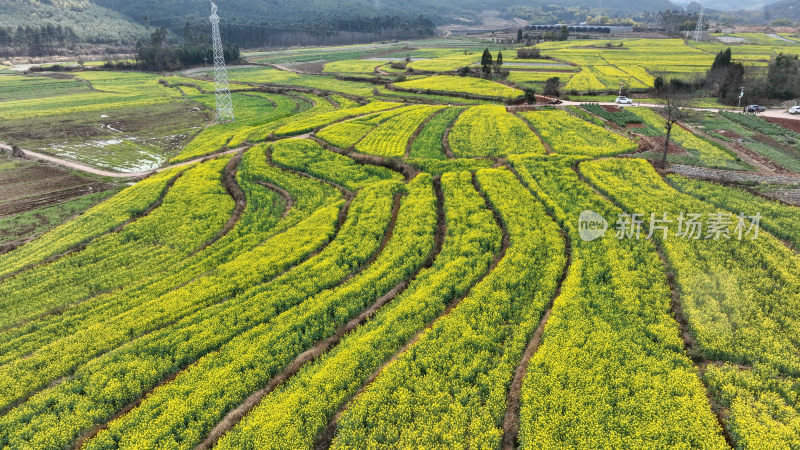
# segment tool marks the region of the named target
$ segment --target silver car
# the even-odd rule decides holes
[[[800,106],[794,106],[788,109],[788,111],[789,113],[794,115],[799,114],[800,114]]]

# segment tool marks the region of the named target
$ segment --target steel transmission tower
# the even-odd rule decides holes
[[[219,17],[217,14],[217,5],[211,0],[211,14],[210,19],[212,26],[212,39],[213,45],[214,67],[216,98],[216,120],[219,122],[231,122],[235,121],[232,99],[230,93],[224,55],[224,50],[222,46],[219,25]]]
[[[705,30],[705,15],[704,8],[701,7],[701,9],[697,23],[696,28],[693,35],[693,40],[698,42],[704,40]]]

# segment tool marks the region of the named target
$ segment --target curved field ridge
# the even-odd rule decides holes
[[[463,112],[456,120],[449,132],[449,145],[455,157],[502,156],[514,154],[545,154],[545,149],[540,140],[521,119],[506,111],[506,107],[494,105],[472,107]]]
[[[481,97],[490,98],[511,99],[520,98],[523,94],[521,90],[488,80],[478,78],[441,75],[411,80],[393,84],[396,88],[404,90],[417,91],[425,91],[429,93],[448,93],[469,94]]]
[[[509,231],[510,244],[503,258],[494,269],[455,309],[441,318],[395,361],[351,404],[340,418],[332,448],[371,446],[377,443],[393,446],[428,445],[495,447],[500,445],[502,431],[497,425],[502,419],[506,402],[506,392],[523,351],[556,288],[557,280],[565,265],[564,242],[557,227],[542,207],[508,171],[492,169],[478,171],[477,180]]]

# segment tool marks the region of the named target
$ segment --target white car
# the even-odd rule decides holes
[[[789,108],[788,112],[793,115],[800,114],[800,106],[794,106],[790,108]]]
[[[616,98],[616,103],[619,104],[633,104],[633,100],[628,98],[624,96],[620,96]]]

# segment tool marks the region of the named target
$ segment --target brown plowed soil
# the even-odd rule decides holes
[[[62,169],[40,164],[30,164],[0,173],[0,190],[3,194],[0,200],[0,217],[11,215],[59,203],[91,193],[101,192],[114,187],[113,184],[94,181],[90,178],[83,177]]]
[[[770,117],[762,116],[769,122],[777,124],[785,128],[795,132],[800,133],[800,119],[790,119]]]
[[[663,152],[665,138],[661,137],[643,137],[640,141],[638,152],[652,151],[657,152]],[[668,151],[668,154],[677,155],[689,155],[687,151],[671,141]]]
[[[620,112],[622,111],[620,107],[612,105],[601,105],[602,108],[606,111],[612,113]]]
[[[726,130],[718,130],[717,133],[727,138],[734,140],[739,139],[743,139],[743,137],[737,133],[732,131]]]

